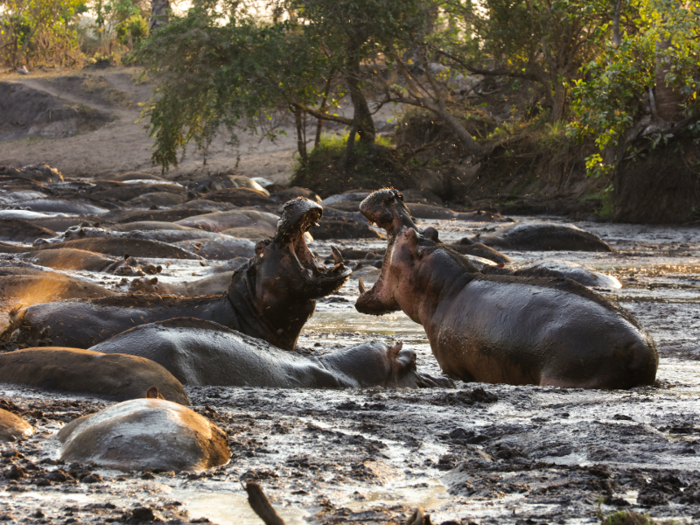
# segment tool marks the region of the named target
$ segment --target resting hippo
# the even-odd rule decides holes
[[[597,236],[579,228],[573,225],[559,224],[541,222],[539,223],[528,223],[514,224],[501,227],[492,233],[477,235],[472,241],[503,249],[527,251],[547,251],[556,250],[613,252],[612,248]]]
[[[56,435],[62,444],[60,451],[60,459],[67,462],[93,463],[97,466],[125,471],[138,470],[159,470],[163,471],[202,470],[225,464],[231,458],[225,433],[217,426],[195,412],[179,404],[157,398],[157,393],[150,390],[148,399],[136,399],[116,404],[98,412],[72,421],[62,428]]]
[[[263,339],[280,348],[290,350],[294,348],[301,329],[315,309],[316,299],[337,291],[349,278],[351,270],[345,267],[339,252],[335,250],[336,265],[329,269],[317,263],[304,241],[304,233],[323,215],[321,206],[306,199],[296,199],[286,204],[274,238],[256,244],[256,255],[234,273],[227,293],[216,296],[189,298],[150,296],[131,296],[92,301],[68,301],[60,303],[36,305],[22,310],[11,320],[12,328],[20,328],[18,342],[29,342],[29,346],[38,346],[35,342],[39,332],[54,345],[81,348],[87,348],[137,325],[179,317],[195,317],[216,322],[255,337]]]
[[[10,412],[1,408],[0,409],[0,443],[17,441],[24,438],[29,437],[34,434],[34,430],[32,426],[21,418]]]
[[[362,292],[356,303],[357,311],[377,315],[401,309],[425,328],[433,352],[446,374],[467,381],[593,388],[626,388],[654,383],[659,357],[652,338],[632,315],[603,297],[568,279],[483,275],[461,255],[420,233],[410,219],[398,191],[387,189],[373,193],[361,205],[361,211],[370,220],[387,230],[389,242],[380,277],[371,290]]]
[[[318,357],[305,357],[278,349],[261,340],[250,337],[215,323],[192,318],[182,318],[138,326],[90,348],[95,351],[105,353],[126,353],[143,357],[159,363],[184,384],[191,385],[246,386],[284,388],[353,388],[379,386],[415,388],[421,386],[447,386],[450,382],[442,378],[435,379],[416,373],[416,357],[414,351],[402,350],[401,344],[390,347],[381,342],[365,343]]]
[[[181,384],[175,377],[160,365],[145,358],[115,353],[106,354],[80,349],[48,347],[26,349],[0,354],[0,382],[29,385],[45,389],[70,391],[88,393],[117,400],[123,400],[141,398],[148,387],[155,386],[171,401],[189,406],[190,401]]]

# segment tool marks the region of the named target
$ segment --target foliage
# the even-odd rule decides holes
[[[650,97],[655,86],[657,94],[664,86],[660,86],[656,77],[660,61],[668,61],[668,72],[661,81],[680,90],[686,97],[686,114],[697,110],[697,94],[700,90],[698,68],[700,64],[700,23],[687,3],[673,0],[632,0],[631,5],[638,14],[628,25],[620,46],[609,44],[603,52],[582,68],[584,77],[575,82],[573,107],[578,118],[570,125],[569,135],[579,141],[591,136],[601,151],[618,147],[624,134],[644,116],[652,113]],[[604,163],[603,155],[596,153],[586,159],[587,173],[599,176],[610,172],[619,158]],[[670,39],[670,47],[659,52],[658,43]]]
[[[576,78],[581,65],[593,58],[609,35],[614,2],[602,0],[484,0],[478,8],[471,0],[454,0],[447,3],[445,28],[433,46],[441,49],[454,67],[467,72],[491,75],[502,75],[534,81],[540,85],[553,122],[560,120],[564,115],[567,89]]]
[[[198,149],[205,149],[220,128],[227,129],[234,143],[236,126],[262,132],[273,139],[276,133],[273,113],[277,110],[287,111],[292,103],[313,104],[320,98],[321,81],[329,72],[329,60],[318,51],[321,46],[298,32],[290,21],[258,21],[238,2],[203,1],[181,18],[173,18],[170,23],[144,42],[135,57],[159,81],[156,93],[144,113],[150,120],[151,135],[156,137],[156,150],[152,159],[165,169],[177,163],[177,154],[192,140]]]
[[[50,62],[61,65],[75,63],[78,51],[77,33],[69,26],[80,13],[87,11],[85,0],[5,0],[4,9],[0,14],[0,61],[4,61],[15,67],[25,64],[30,66]]]
[[[130,45],[134,46],[138,44],[149,35],[148,21],[139,13],[135,13],[117,25],[115,29],[117,41],[123,45]]]

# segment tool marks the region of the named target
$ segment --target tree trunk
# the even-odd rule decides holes
[[[356,70],[347,76],[346,80],[348,84],[353,105],[354,111],[354,115],[353,119],[357,124],[357,132],[361,141],[367,143],[375,143],[376,130],[368,103],[359,85],[359,63]]]
[[[308,159],[305,136],[305,125],[302,111],[294,107],[294,114],[296,129],[297,143],[297,147],[300,158],[301,166],[306,166],[308,162]]]
[[[656,42],[656,52],[655,97],[657,116],[660,119],[667,121],[673,121],[677,120],[682,109],[681,105],[686,99],[676,86],[667,84],[666,77],[671,70],[671,66],[669,60],[662,53],[671,47],[670,40],[661,40]]]
[[[151,5],[151,16],[149,22],[149,32],[153,32],[162,27],[168,23],[170,10],[171,10],[169,0],[152,0]]]
[[[552,101],[551,123],[555,123],[563,119],[566,99],[566,87],[558,78],[554,85],[554,93]]]

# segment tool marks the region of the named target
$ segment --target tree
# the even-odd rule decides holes
[[[328,104],[329,90],[324,89],[334,72],[328,58],[319,52],[321,46],[307,35],[299,31],[292,20],[260,20],[238,2],[203,0],[183,17],[176,17],[150,37],[139,50],[136,57],[151,73],[157,81],[157,88],[153,98],[143,114],[150,119],[151,134],[156,137],[156,149],[152,160],[166,169],[172,165],[177,165],[178,153],[184,150],[189,142],[194,141],[198,149],[205,149],[216,134],[225,129],[234,144],[236,129],[242,127],[275,138],[273,113],[287,112],[299,120],[306,111],[319,118],[339,119],[324,112],[323,103]],[[300,156],[305,156],[305,141],[300,142]]]
[[[76,33],[68,26],[77,15],[87,10],[84,0],[5,0],[4,10],[0,16],[0,59],[7,62],[14,68],[23,64],[30,65],[45,62],[53,62],[62,65],[65,61],[75,63],[74,55],[80,53]]]
[[[700,41],[700,22],[693,3],[670,0],[637,0],[630,5],[635,16],[622,36],[619,46],[610,45],[599,57],[584,67],[585,76],[577,82],[574,92],[574,105],[577,117],[571,126],[571,135],[581,140],[592,136],[601,151],[587,158],[587,166],[590,174],[614,176],[615,219],[639,222],[683,222],[691,219],[696,199],[695,174],[680,160],[689,135],[696,132],[698,117],[697,93],[700,89]],[[672,159],[663,159],[663,155],[670,155]]]
[[[555,122],[564,118],[567,90],[577,76],[582,64],[593,58],[607,38],[608,29],[614,15],[614,5],[604,0],[484,0],[479,9],[474,8],[471,0],[448,0],[444,5],[445,12],[457,22],[451,24],[438,51],[457,68],[471,73],[492,76],[505,76],[533,81],[542,86],[545,103],[551,110],[550,121]]]

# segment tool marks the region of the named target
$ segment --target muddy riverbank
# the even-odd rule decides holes
[[[52,436],[65,422],[108,405],[102,400],[0,385],[0,398],[12,409],[36,426],[37,435],[24,442],[1,445],[0,519],[30,523],[70,523],[141,522],[157,519],[169,522],[259,523],[248,507],[240,480],[257,479],[288,523],[401,523],[415,506],[425,506],[434,523],[523,524],[600,522],[598,515],[628,508],[658,518],[690,523],[700,520],[700,309],[700,230],[696,228],[577,223],[600,236],[615,249],[615,253],[561,252],[505,252],[519,265],[546,258],[566,259],[613,274],[624,284],[621,290],[598,290],[614,297],[649,329],[658,344],[661,358],[657,386],[626,391],[606,391],[457,383],[455,389],[314,391],[210,387],[187,388],[195,408],[227,431],[233,456],[230,463],[213,471],[198,473],[125,473],[57,462],[57,442]],[[340,292],[322,301],[300,340],[300,352],[317,354],[366,339],[400,340],[418,353],[418,368],[432,374],[440,373],[421,328],[402,314],[379,317],[362,316],[353,309],[358,284],[352,280]],[[487,225],[453,221],[420,221],[437,227],[443,240],[455,240]],[[172,261],[161,279],[192,280],[205,270],[194,263]],[[380,247],[382,241],[333,241],[345,247]],[[310,246],[322,255],[330,254],[330,241],[316,241]],[[118,277],[101,277],[108,286],[117,287]]]

